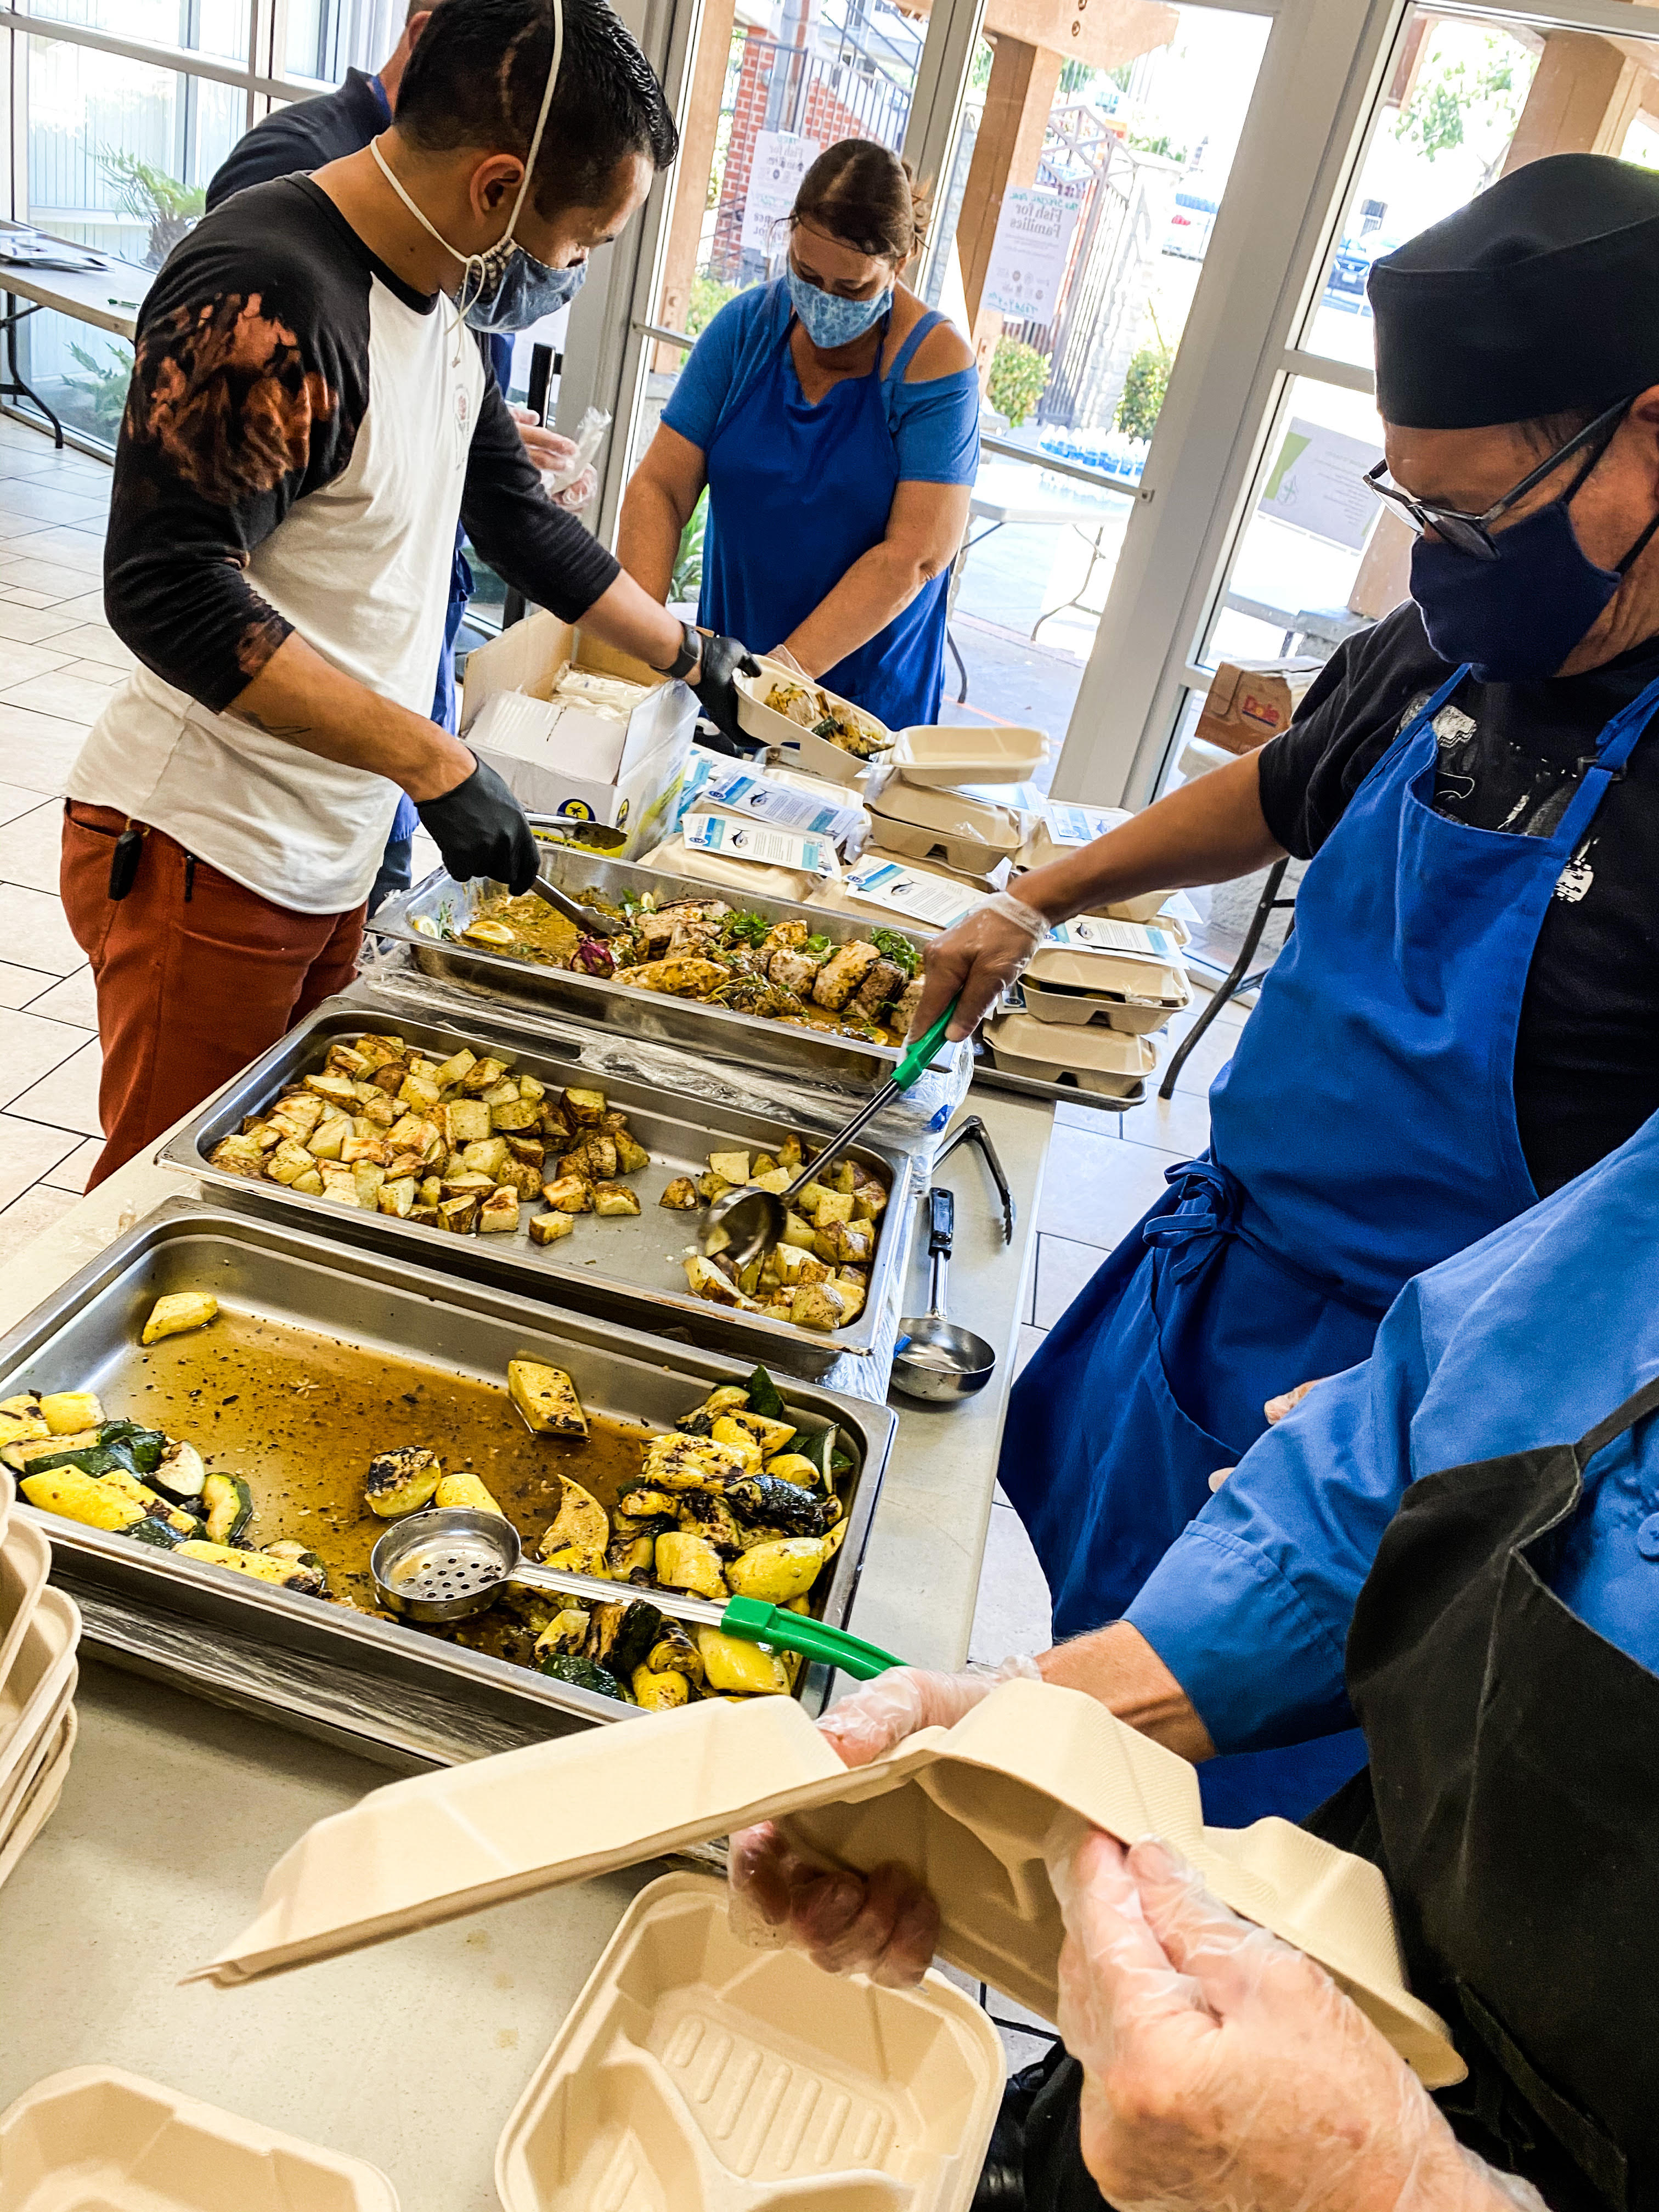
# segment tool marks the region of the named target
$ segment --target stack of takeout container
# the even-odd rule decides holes
[[[952,877],[985,894],[1005,888],[1024,838],[1024,820],[1018,810],[957,791],[910,784],[902,775],[896,775],[868,802],[872,845],[882,852],[924,865],[931,871]]]
[[[13,1510],[15,1492],[10,1476],[0,1469],[0,1884],[3,1884],[58,1803],[70,1762],[77,1723],[72,1701],[78,1678],[76,1652],[81,1630],[80,1611],[70,1598],[47,1586],[51,1547],[40,1528]]]
[[[370,2164],[304,2142],[186,2097],[162,2085],[106,2066],[93,2065],[52,2075],[23,2094],[0,2118],[0,2212],[203,2212],[208,2206],[240,2212],[398,2212],[398,2199],[387,2177]]]
[[[1036,1080],[1069,1085],[1096,1094],[1132,1100],[1141,1098],[1160,1057],[1157,1036],[1190,1001],[1190,989],[1176,933],[1161,925],[1085,915],[1051,932],[1032,958],[1023,981],[1024,1012],[1004,1013],[987,1027],[986,1045],[997,1067]]]
[[[659,873],[697,878],[738,896],[764,896],[802,903],[823,883],[839,878],[843,858],[855,858],[869,839],[869,819],[856,788],[765,762],[736,761],[696,748],[680,796],[673,833],[644,857],[641,865]]]

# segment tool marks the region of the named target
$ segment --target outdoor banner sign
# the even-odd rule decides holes
[[[1364,480],[1365,472],[1383,457],[1381,447],[1310,422],[1291,421],[1259,502],[1261,511],[1328,542],[1357,550],[1362,550],[1377,513],[1377,504]]]
[[[763,131],[755,137],[744,209],[741,238],[742,251],[769,254],[777,242],[775,234],[776,224],[791,213],[801,178],[822,149],[817,142],[792,133]]]
[[[1005,191],[980,302],[982,308],[995,309],[1012,319],[1047,323],[1054,313],[1079,210],[1078,197],[1040,187],[1018,187]]]

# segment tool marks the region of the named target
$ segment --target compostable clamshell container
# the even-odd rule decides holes
[[[1022,821],[1017,811],[952,791],[915,787],[895,776],[867,803],[874,845],[911,860],[944,863],[951,871],[988,891],[1006,882],[1008,865],[1021,848]]]
[[[997,725],[983,728],[953,726],[912,726],[901,732],[892,758],[900,780],[913,787],[938,788],[1022,783],[1035,775],[1047,756],[1047,736],[1036,727]]]
[[[0,1686],[5,1683],[47,1579],[50,1567],[50,1547],[33,1525],[20,1518],[12,1522],[0,1545]]]
[[[0,1838],[0,1884],[2,1887],[57,1808],[68,1772],[78,1729],[76,1709],[71,1702],[65,1706],[20,1799],[9,1826]],[[3,2201],[3,2178],[0,2176],[0,2201]]]
[[[88,2065],[51,2075],[25,2092],[0,2118],[0,2212],[200,2212],[210,2205],[239,2212],[398,2212],[397,2195],[386,2176],[366,2161],[325,2149],[184,2096],[158,2083],[111,2068]]]
[[[864,1872],[894,1861],[929,1887],[940,1909],[940,1956],[1052,2021],[1063,1928],[1047,1863],[1089,1823],[1126,1842],[1156,1834],[1180,1850],[1222,1901],[1322,1964],[1431,2087],[1461,2079],[1463,2069],[1438,2018],[1406,1988],[1385,1880],[1378,1869],[1276,1817],[1238,1831],[1205,1827],[1195,1770],[1080,1692],[1020,1680],[996,1688],[952,1729],[923,1729],[872,1765],[849,1770],[793,1701],[709,1702],[599,1734],[567,1738],[385,1788],[312,1826],[271,1869],[254,1924],[187,1978],[228,1986],[330,1957],[774,1819],[802,1850],[832,1866]],[[655,1991],[647,1986],[635,2017],[643,2027]],[[829,2004],[831,1983],[815,1981],[815,2003]]]
[[[0,1824],[9,1812],[15,1814],[19,1779],[33,1760],[73,1693],[77,1672],[76,1652],[82,1619],[74,1601],[60,1591],[49,1587],[41,1592],[21,1639],[11,1668],[0,1687]]]
[[[1190,1003],[1190,988],[1178,945],[1170,933],[1155,928],[1139,930],[1148,949],[1117,949],[1111,941],[1115,933],[1129,939],[1139,926],[1085,918],[1065,926],[1038,947],[1025,972],[1025,979],[1039,988],[1085,994],[1113,1012],[1112,1027],[1144,1035],[1162,1027]],[[1081,941],[1091,934],[1101,940],[1097,945]]]
[[[998,2106],[1006,2062],[989,2017],[945,1978],[930,1972],[921,1988],[898,1991],[826,1977],[794,1949],[757,1954],[729,1926],[724,1883],[703,1875],[671,1874],[636,1897],[507,2122],[497,2148],[495,2186],[505,2212],[590,2212],[590,2207],[626,2206],[629,2212],[780,2212],[797,2200],[836,2212],[960,2212],[972,2196]]]
[[[861,786],[872,763],[890,760],[894,737],[874,714],[826,689],[814,679],[766,655],[757,655],[763,673],[758,677],[736,676],[738,725],[743,732],[787,755],[789,764],[814,775],[848,787]],[[765,702],[774,683],[779,680],[822,692],[835,708],[878,735],[880,749],[866,759],[805,728]]]
[[[1078,1087],[1103,1095],[1127,1097],[1136,1096],[1157,1064],[1157,1051],[1146,1036],[1109,1029],[1052,1025],[1030,1016],[1010,1013],[990,1022],[984,1031],[986,1045],[998,1067],[1033,1080],[1052,1083],[1075,1082]]]

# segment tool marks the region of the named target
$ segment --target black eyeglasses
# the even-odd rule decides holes
[[[1364,481],[1377,497],[1389,503],[1419,532],[1430,529],[1460,552],[1486,562],[1499,557],[1491,527],[1576,453],[1586,452],[1585,462],[1561,498],[1572,497],[1602,457],[1635,399],[1635,395],[1605,411],[1573,436],[1482,514],[1476,515],[1419,501],[1399,487],[1382,481],[1388,470],[1384,460],[1367,472]]]

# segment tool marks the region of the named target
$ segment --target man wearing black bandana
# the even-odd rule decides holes
[[[1019,1378],[1000,1477],[1029,1528],[1053,1590],[1057,1637],[1127,1617],[1160,1557],[1266,1425],[1266,1401],[1366,1357],[1381,1316],[1407,1280],[1509,1222],[1616,1149],[1659,1107],[1659,741],[1648,733],[1659,684],[1659,176],[1603,155],[1566,155],[1526,166],[1375,266],[1370,281],[1386,456],[1371,488],[1417,531],[1410,602],[1336,653],[1281,738],[1161,801],[1089,848],[1033,872],[934,943],[919,1024],[962,994],[955,1030],[966,1032],[1050,926],[1155,888],[1231,879],[1288,853],[1309,860],[1294,934],[1212,1097],[1211,1152],[1170,1173],[1171,1190],[1101,1267]],[[1231,1825],[1273,1811],[1299,1818],[1351,1771],[1362,1751],[1356,1735],[1216,1761],[1204,1773],[1208,1817]],[[1088,1669],[1060,1651],[1055,1678]]]

